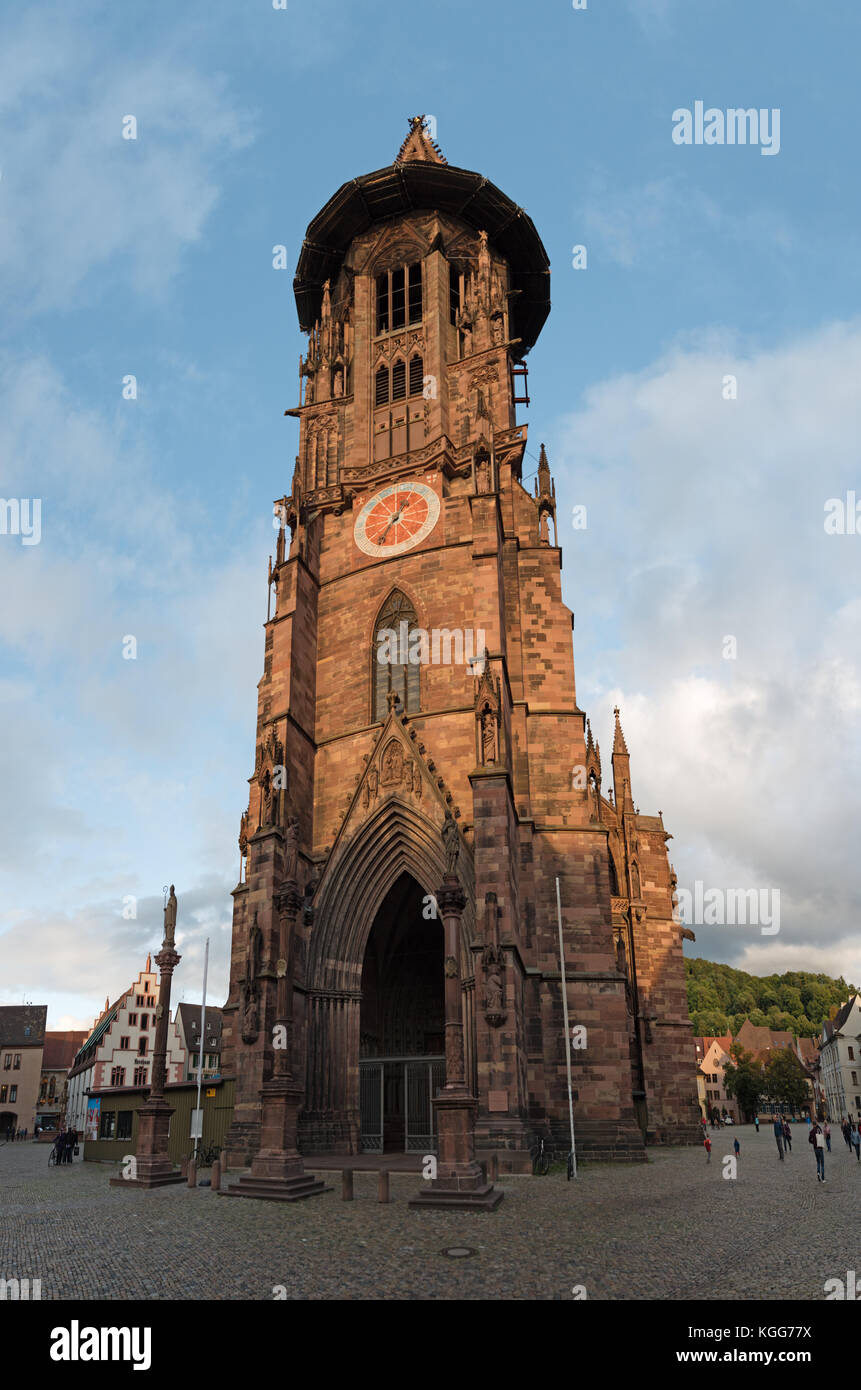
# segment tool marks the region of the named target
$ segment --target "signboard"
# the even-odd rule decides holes
[[[190,1137],[198,1139],[202,1138],[203,1130],[203,1108],[191,1110],[191,1120]]]
[[[207,1098],[214,1098],[216,1095],[216,1088],[212,1087],[206,1089],[205,1094]]]
[[[99,1136],[100,1106],[101,1102],[100,1098],[88,1098],[85,1131],[85,1138],[88,1140],[97,1140]]]

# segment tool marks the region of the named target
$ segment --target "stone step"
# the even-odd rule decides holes
[[[236,1184],[221,1191],[219,1195],[268,1200],[295,1201],[333,1190],[321,1181],[315,1180],[310,1174],[292,1179],[284,1180],[244,1177]]]

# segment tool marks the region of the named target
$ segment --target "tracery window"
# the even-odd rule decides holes
[[[376,276],[376,335],[421,322],[423,310],[422,293],[422,270],[420,261],[407,266],[401,266]]]
[[[373,720],[378,723],[387,717],[389,692],[394,691],[398,696],[400,708],[408,713],[417,713],[420,707],[419,663],[409,661],[410,635],[419,625],[413,606],[404,594],[396,588],[389,596],[380,611],[375,625],[372,646],[372,660]]]

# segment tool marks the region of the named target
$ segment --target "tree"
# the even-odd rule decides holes
[[[764,1092],[775,1104],[788,1106],[793,1112],[805,1108],[808,1100],[808,1088],[806,1074],[795,1052],[789,1047],[772,1050],[766,1060],[763,1068]]]
[[[763,1076],[762,1069],[752,1053],[746,1052],[740,1043],[734,1042],[730,1049],[733,1061],[724,1066],[724,1088],[728,1095],[735,1098],[743,1117],[757,1113],[760,1097],[763,1093]]]

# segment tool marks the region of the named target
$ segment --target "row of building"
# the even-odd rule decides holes
[[[114,1137],[101,1134],[101,1099],[147,1091],[150,1084],[159,979],[148,955],[145,968],[113,1004],[109,998],[91,1030],[46,1032],[47,1005],[0,1006],[0,1136],[23,1129],[52,1131],[63,1126],[74,1128],[91,1139]],[[221,1077],[221,1009],[206,1007],[205,1032],[201,1038],[201,1006],[181,1003],[171,1015],[168,1031],[167,1084],[196,1081],[202,1055],[202,1078],[210,1082]]]
[[[716,1112],[722,1116],[727,1115],[737,1124],[742,1119],[736,1099],[727,1094],[724,1073],[726,1065],[732,1062],[731,1047],[736,1042],[762,1065],[776,1049],[790,1049],[797,1058],[807,1083],[808,1097],[806,1108],[813,1117],[824,1116],[834,1122],[848,1115],[861,1121],[861,996],[853,995],[838,1011],[833,1019],[826,1020],[818,1038],[795,1037],[792,1033],[754,1025],[747,1019],[735,1035],[695,1037],[698,1097],[703,1116],[708,1119]],[[769,1115],[776,1107],[764,1099],[759,1106],[759,1114]]]
[[[117,1115],[132,1115],[122,1107],[149,1091],[159,979],[148,955],[145,968],[113,1004],[109,998],[91,1030],[46,1031],[46,1005],[0,1006],[0,1137],[22,1129],[52,1131],[64,1126],[73,1127],[92,1141],[108,1141],[130,1137],[117,1133]],[[735,1042],[763,1064],[776,1049],[792,1049],[807,1080],[809,1113],[838,1121],[847,1114],[861,1120],[861,996],[854,994],[824,1026],[819,1038],[802,1038],[745,1022],[735,1035],[695,1037],[698,1095],[702,1116],[727,1115],[736,1123],[742,1120],[736,1100],[727,1094],[724,1074]],[[168,1031],[167,1084],[173,1086],[196,1082],[202,1055],[202,1078],[209,1083],[221,1080],[222,1010],[207,1006],[202,1039],[200,1006],[181,1003],[171,1015]],[[763,1100],[759,1114],[768,1115],[775,1107]]]

